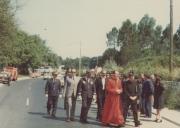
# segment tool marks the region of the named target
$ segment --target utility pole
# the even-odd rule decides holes
[[[173,66],[173,0],[170,0],[170,58],[169,71],[172,78]]]
[[[80,43],[80,51],[79,64],[79,76],[81,76],[81,41]]]
[[[98,62],[99,64],[98,60],[99,62],[98,57],[97,55],[97,60],[96,65],[98,68]]]

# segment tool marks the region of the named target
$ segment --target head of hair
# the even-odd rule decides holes
[[[134,75],[131,71],[128,75],[128,77],[133,77]]]

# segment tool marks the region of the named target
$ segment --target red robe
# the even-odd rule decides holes
[[[122,103],[120,97],[120,95],[116,93],[116,90],[121,89],[122,91],[122,87],[121,82],[119,79],[114,79],[116,78],[112,79],[112,78],[107,81],[106,89],[106,93],[107,92],[104,105],[104,109],[102,115],[102,123],[105,125],[109,124],[113,124],[120,125],[124,123],[123,112],[122,107]]]

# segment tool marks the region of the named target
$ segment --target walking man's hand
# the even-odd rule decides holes
[[[62,94],[61,95],[60,93],[59,98],[62,98]]]

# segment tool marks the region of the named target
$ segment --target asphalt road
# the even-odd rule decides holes
[[[83,127],[90,128],[101,128],[103,127],[100,123],[96,122],[96,109],[95,104],[93,104],[90,111],[88,116],[89,116],[88,120],[91,124],[82,124],[79,122],[80,106],[80,102],[77,103],[76,112],[76,121],[67,123],[65,120],[65,112],[63,108],[63,99],[59,99],[59,101],[57,113],[57,119],[54,119],[50,117],[46,114],[46,101],[47,99],[44,94],[45,81],[41,79],[28,79],[30,80],[25,80],[12,83],[12,85],[11,86],[1,85],[0,88],[0,128],[85,128]],[[165,121],[162,122],[164,123],[158,124],[156,123],[151,120],[146,120],[148,119],[141,118],[141,120],[143,124],[140,128],[176,128],[178,127],[174,125],[169,122]],[[125,128],[132,128],[133,126],[133,122],[131,118],[130,118]]]

